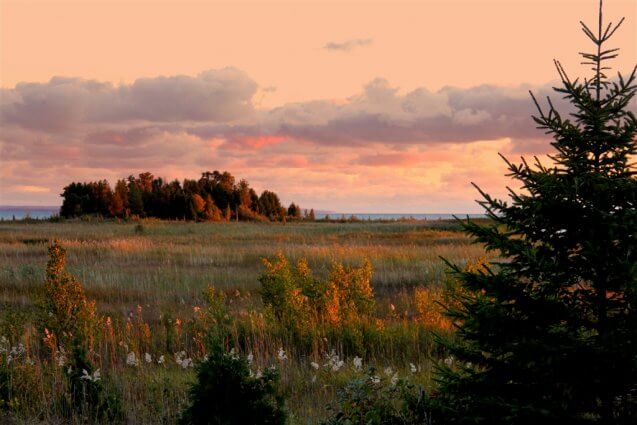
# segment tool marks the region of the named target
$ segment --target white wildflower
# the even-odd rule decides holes
[[[249,365],[251,365],[253,362],[254,357],[252,353],[250,352],[247,356],[246,358]]]
[[[261,369],[257,369],[257,371],[255,375],[255,378],[259,379],[260,378],[263,376]]]
[[[451,366],[452,365],[454,361],[453,356],[448,356],[450,357],[445,358],[444,362],[447,366]]]
[[[174,354],[175,358],[175,362],[184,369],[188,368],[189,367],[193,367],[193,363],[191,358],[187,358],[186,356],[186,352],[182,350],[182,351],[175,353]]]
[[[412,363],[410,363],[409,366],[410,366],[410,370],[412,373],[416,373],[417,371],[417,366]]]
[[[159,363],[157,364],[163,364],[165,362],[165,358],[164,355],[160,355],[160,357],[159,357],[157,362]]]
[[[126,364],[130,366],[137,367],[139,364],[139,362],[134,352],[133,353],[132,351],[128,353],[126,360]]]
[[[379,384],[381,380],[379,376],[375,375],[370,377],[370,382],[373,384]]]
[[[62,349],[56,351],[55,356],[57,361],[57,365],[60,367],[64,366],[66,364],[67,360],[66,354],[64,348],[60,348]]]
[[[99,381],[101,377],[101,374],[99,369],[94,372],[93,374],[89,374],[86,369],[82,369],[82,375],[79,379],[95,382]]]
[[[327,361],[324,365],[325,368],[330,369],[335,372],[337,371],[344,366],[345,362],[341,360],[338,354],[337,355],[334,349],[330,352],[331,353],[326,355]]]
[[[319,364],[315,362],[311,362],[310,364],[313,369],[318,370],[319,368]]]
[[[146,363],[150,363],[152,362],[152,358],[151,354],[147,353],[145,353],[144,358],[144,359]]]
[[[278,351],[278,359],[283,361],[288,359],[288,358],[285,352],[281,346]]]
[[[82,376],[79,378],[85,380],[90,380],[91,378],[91,377],[88,373],[86,369],[83,369],[82,372]]]
[[[353,358],[353,365],[354,369],[358,370],[359,372],[362,368],[362,358],[357,356]]]
[[[395,386],[397,384],[398,380],[398,374],[396,371],[391,378],[390,382],[392,386]]]
[[[384,371],[385,375],[390,376],[392,376],[393,372],[392,368],[390,367],[386,367]]]
[[[332,364],[332,366],[331,370],[335,372],[337,371],[344,366],[344,361],[342,360],[338,360]]]

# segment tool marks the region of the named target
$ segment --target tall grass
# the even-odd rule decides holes
[[[325,416],[325,404],[349,380],[364,373],[368,365],[389,369],[428,387],[430,383],[433,362],[446,356],[433,345],[432,331],[450,332],[450,325],[442,320],[436,306],[443,284],[449,280],[439,255],[460,264],[484,256],[482,248],[470,244],[466,237],[447,222],[344,223],[224,224],[144,221],[141,233],[134,222],[0,223],[0,336],[4,336],[0,352],[10,389],[4,393],[0,382],[0,408],[19,418],[53,422],[62,418],[56,400],[63,386],[63,376],[69,353],[47,351],[41,332],[35,325],[38,314],[33,302],[43,285],[48,243],[56,239],[67,251],[67,269],[82,283],[87,297],[96,301],[99,321],[90,357],[107,389],[120,397],[128,423],[173,423],[187,401],[187,384],[193,380],[192,365],[205,356],[203,337],[210,328],[222,329],[227,350],[234,349],[252,356],[254,373],[276,364],[290,399],[289,405],[295,423],[315,423]],[[301,335],[279,320],[271,309],[263,306],[258,278],[265,270],[261,259],[282,253],[294,264],[303,257],[318,279],[328,279],[335,262],[356,268],[369,259],[376,308],[359,321],[346,320],[348,325],[312,322],[312,334]]]

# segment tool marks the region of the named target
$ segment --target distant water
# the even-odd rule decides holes
[[[429,214],[410,214],[406,213],[402,214],[385,214],[363,213],[317,213],[315,218],[321,219],[328,215],[332,219],[338,219],[343,217],[348,218],[353,216],[361,220],[392,220],[407,219],[428,220],[451,219],[455,216],[459,218],[465,218],[467,215],[472,218],[481,218],[486,216],[482,214],[453,214],[449,213]]]
[[[29,218],[40,219],[48,218],[59,213],[59,207],[51,206],[0,206],[0,219],[3,220],[22,219],[28,216]]]
[[[448,213],[430,214],[385,214],[363,213],[326,213],[320,212],[315,214],[317,219],[321,219],[329,215],[330,219],[339,219],[344,216],[346,218],[353,216],[360,220],[391,220],[408,219],[427,220],[452,219],[454,215],[460,218],[465,218],[467,214],[452,214]],[[0,219],[5,220],[18,219],[22,219],[28,216],[35,219],[39,219],[48,218],[59,213],[59,207],[51,206],[44,206],[40,207],[32,206],[0,206]],[[484,217],[484,214],[468,214],[470,218],[479,218]]]

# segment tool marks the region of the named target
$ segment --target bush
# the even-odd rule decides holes
[[[400,425],[431,424],[431,418],[426,407],[427,399],[423,389],[398,378],[396,374],[388,376],[377,375],[372,367],[365,377],[353,380],[338,392],[336,403],[328,408],[332,415],[323,423],[327,425],[353,425],[357,424],[376,425]]]
[[[278,387],[278,372],[274,369],[268,369],[262,374],[258,373],[254,375],[251,371],[247,359],[232,352],[225,352],[221,343],[213,343],[208,358],[197,366],[197,382],[191,387],[190,394],[191,405],[182,413],[180,421],[181,425],[210,424],[284,424],[286,420],[286,411],[284,405],[284,397]]]
[[[322,280],[314,277],[305,259],[298,260],[296,266],[292,266],[284,255],[280,253],[274,260],[263,259],[266,270],[260,277],[262,299],[265,305],[271,307],[276,317],[283,322],[297,327],[308,322],[338,325],[367,317],[373,313],[375,306],[373,289],[371,285],[372,269],[371,263],[366,259],[360,267],[346,266],[337,262],[333,263],[327,280]]]
[[[65,375],[67,379],[69,392],[62,395],[62,404],[66,415],[71,416],[76,413],[83,417],[89,417],[94,420],[107,419],[112,422],[123,417],[119,398],[107,392],[102,384],[99,371],[95,369],[87,354],[87,350],[92,348],[95,328],[98,321],[96,316],[95,301],[89,300],[85,295],[81,283],[72,275],[65,270],[66,252],[59,244],[55,243],[49,247],[49,260],[47,264],[43,298],[39,302],[41,317],[40,322],[44,343],[51,351],[52,355],[66,350],[70,351],[69,365],[65,365]]]
[[[49,258],[46,269],[46,281],[44,287],[44,293],[38,304],[40,308],[42,329],[50,339],[55,341],[56,349],[62,346],[69,349],[72,345],[80,344],[91,345],[93,334],[93,329],[96,322],[95,302],[86,298],[81,283],[73,276],[65,270],[66,256],[66,250],[56,243],[55,243],[48,248]]]
[[[121,421],[124,417],[120,399],[112,391],[108,391],[102,382],[99,369],[95,370],[93,365],[87,357],[86,351],[81,347],[74,347],[71,357],[71,361],[65,371],[69,384],[70,394],[63,404],[69,416],[74,412],[80,413],[80,416],[89,418],[93,421],[106,420],[110,423]]]

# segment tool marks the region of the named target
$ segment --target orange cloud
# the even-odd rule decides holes
[[[422,161],[422,154],[414,153],[378,153],[373,155],[364,155],[359,157],[357,163],[361,165],[381,167],[407,167],[414,166]]]
[[[278,144],[286,140],[286,137],[278,136],[261,136],[258,135],[254,136],[239,136],[230,138],[227,142],[222,145],[222,148],[228,150],[257,150],[269,146]]]
[[[22,192],[31,193],[46,193],[51,191],[51,189],[47,187],[31,185],[17,185],[19,186],[15,186],[15,190]]]

